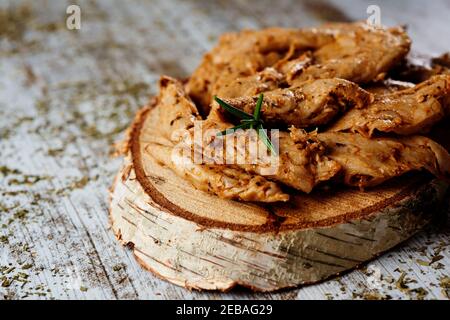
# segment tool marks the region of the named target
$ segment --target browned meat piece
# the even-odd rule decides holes
[[[285,85],[291,79],[297,75],[305,67],[311,63],[311,56],[309,52],[296,59],[292,60],[280,60],[272,67],[268,67],[261,71],[249,76],[244,77],[240,77],[229,83],[225,83],[217,89],[216,95],[222,98],[229,98],[246,97],[256,95],[260,93],[277,89],[281,86]]]
[[[152,144],[151,156],[159,162],[164,164],[171,168],[175,173],[193,185],[197,189],[214,194],[225,199],[245,201],[264,202],[268,203],[289,200],[289,195],[283,192],[275,182],[269,181],[263,177],[258,175],[250,174],[241,169],[229,167],[225,165],[215,165],[197,164],[192,161],[192,158],[181,152],[181,149],[175,149],[171,146],[156,144]]]
[[[263,92],[274,90],[278,88],[280,84],[284,79],[284,76],[273,68],[269,67],[262,71],[250,76],[235,79],[236,80],[222,86],[217,92],[217,96],[224,98],[235,98],[243,96],[253,96]]]
[[[287,59],[279,61],[275,66],[285,77],[285,81],[289,84],[293,84],[295,79],[301,75],[304,71],[314,63],[314,60],[312,52],[308,51],[303,53],[298,57],[293,59]]]
[[[196,119],[195,106],[188,107],[189,112],[184,112],[189,98],[181,96],[177,97],[171,105],[158,104],[156,108],[160,108],[160,126],[166,128],[161,132],[170,132],[175,123],[185,123],[179,129],[189,129],[189,140],[178,139],[179,135],[171,134],[172,142],[183,142],[191,150],[187,153],[180,152],[186,149],[157,145],[152,150],[152,155],[162,162],[167,164],[179,175],[185,178],[198,188],[212,192],[221,197],[246,201],[286,201],[288,197],[275,182],[270,182],[266,178],[278,181],[302,191],[310,192],[317,183],[331,179],[342,170],[345,183],[352,186],[367,187],[376,185],[408,171],[425,169],[442,178],[449,178],[450,166],[450,156],[440,145],[425,137],[415,136],[398,139],[390,138],[366,138],[358,134],[348,133],[307,133],[300,129],[291,128],[291,133],[279,132],[279,159],[274,171],[269,173],[271,161],[268,154],[257,155],[256,162],[249,163],[250,152],[246,141],[238,138],[246,138],[252,131],[246,131],[222,137],[204,134],[207,140],[201,152],[203,157],[210,157],[211,164],[204,163],[198,164],[192,160],[192,150],[196,150],[192,142],[193,121]],[[245,163],[215,164],[214,157],[223,153],[228,154],[227,139],[222,145],[224,149],[216,149],[218,141],[232,137],[237,141],[232,147],[235,155],[243,157]],[[213,109],[209,118],[202,122],[204,131],[211,129],[222,130],[232,126],[223,120],[217,109]],[[165,94],[173,95],[180,87],[177,81],[165,78],[162,85],[159,101],[172,101]],[[171,108],[169,116],[164,116],[164,108]],[[256,138],[260,148],[265,148],[260,140]],[[180,115],[189,119],[181,119]]]
[[[213,94],[224,85],[233,81],[239,77],[243,77],[251,75],[268,67],[273,65],[287,54],[290,55],[296,50],[301,49],[318,48],[333,40],[335,36],[330,32],[316,32],[315,29],[303,29],[269,28],[261,31],[247,30],[236,33],[228,33],[221,36],[218,45],[205,55],[200,65],[192,75],[187,85],[187,90],[189,94],[205,111],[209,110],[209,105],[212,101]]]
[[[171,155],[171,167],[177,174],[187,180],[198,189],[215,194],[224,199],[231,199],[245,201],[272,202],[285,201],[289,200],[289,195],[284,193],[276,183],[268,180],[262,176],[248,173],[239,168],[223,165],[196,164],[191,156],[182,152],[182,149],[173,149]]]
[[[165,77],[161,82],[158,110],[158,132],[163,134],[174,143],[178,143],[175,155],[182,150],[190,149],[183,158],[181,153],[173,159],[183,160],[178,163],[161,159],[162,163],[169,163],[172,169],[180,175],[187,178],[195,187],[201,185],[206,177],[210,174],[213,185],[204,187],[221,196],[225,196],[222,185],[219,178],[220,172],[228,168],[234,168],[228,172],[228,180],[233,182],[238,172],[242,173],[242,180],[251,183],[250,177],[260,174],[266,184],[258,183],[260,190],[250,190],[249,194],[262,196],[257,200],[251,200],[269,202],[286,200],[286,194],[282,193],[276,183],[268,182],[265,178],[281,182],[292,187],[309,193],[317,183],[330,179],[340,171],[340,165],[324,156],[325,149],[313,134],[308,134],[302,131],[293,137],[285,132],[279,132],[279,157],[273,157],[267,153],[267,148],[259,138],[249,130],[221,137],[216,136],[217,132],[232,127],[232,123],[227,123],[217,109],[213,109],[207,119],[199,123],[203,140],[200,146],[202,163],[198,164],[195,160],[194,155],[195,148],[193,142],[200,144],[195,138],[194,120],[198,120],[195,106],[183,92],[180,83],[173,79]],[[256,142],[257,150],[262,151],[254,155],[249,147],[250,138]],[[225,159],[231,159],[226,152],[232,152],[234,161],[230,164],[223,164]],[[242,185],[230,185],[229,193],[233,190],[241,190]],[[236,139],[229,149],[227,142],[229,138]],[[235,197],[244,200],[240,194],[236,193]],[[239,156],[242,161],[236,161]],[[271,162],[276,158],[276,163]],[[205,174],[200,174],[200,169]],[[173,131],[183,129],[182,131]]]
[[[201,120],[201,118],[196,107],[188,97],[186,97],[185,91],[181,83],[175,79],[167,76],[161,76],[159,83],[160,93],[156,103],[158,107],[154,110],[155,114],[155,117],[158,117],[160,125],[158,129],[161,135],[165,137],[166,139],[171,140],[174,133],[178,130],[189,130],[194,124],[194,120]]]
[[[233,166],[238,166],[250,173],[263,175],[269,179],[277,181],[301,191],[309,193],[319,183],[330,179],[340,171],[340,165],[325,156],[325,147],[316,137],[315,133],[308,133],[298,129],[294,135],[286,132],[278,132],[272,139],[279,148],[277,157],[273,157],[267,153],[267,148],[253,130],[238,131],[233,134],[220,137],[204,134],[205,139],[203,143],[204,149],[204,154],[219,154],[221,159],[234,159]],[[203,130],[213,129],[221,131],[233,126],[232,124],[225,122],[221,114],[217,109],[213,108],[208,118],[204,123]],[[252,141],[257,147],[254,152],[250,147]],[[217,151],[217,145],[224,148]],[[239,157],[244,161],[236,161]]]
[[[232,168],[225,165],[218,165],[196,164],[190,154],[184,154],[181,148],[175,148],[175,144],[180,142],[188,131],[194,127],[194,121],[200,120],[196,107],[185,93],[181,85],[177,80],[167,77],[162,77],[160,81],[160,92],[154,111],[154,116],[158,125],[155,131],[154,143],[151,149],[151,155],[158,161],[168,166],[176,173],[187,180],[198,189],[213,193],[223,198],[247,201],[273,202],[280,201],[287,201],[290,197],[283,192],[277,184],[259,175],[251,174],[240,168]]]
[[[405,137],[397,139],[393,138],[367,138],[361,135],[352,133],[342,133],[329,132],[318,134],[318,139],[329,147],[328,157],[336,161],[342,165],[345,184],[362,188],[377,185],[389,179],[403,174],[410,171],[425,169],[440,178],[446,179],[450,179],[450,156],[444,148],[435,142],[428,138],[420,136],[415,136]]]
[[[265,93],[261,112],[261,117],[266,123],[273,124],[285,124],[303,128],[308,127],[322,125],[327,123],[336,116],[339,112],[343,112],[353,107],[360,108],[364,107],[371,101],[372,96],[367,92],[354,83],[341,79],[334,78],[332,79],[326,79],[312,80],[304,82],[295,87],[270,91]],[[244,97],[232,99],[223,99],[230,104],[246,112],[252,114],[255,108],[258,96]]]
[[[389,69],[403,59],[409,51],[410,47],[410,40],[402,28],[382,28],[374,27],[364,23],[356,23],[352,24],[330,24],[329,28],[336,31],[336,40],[325,45],[313,53],[314,64],[306,68],[299,76],[294,78],[293,82],[303,81],[309,79],[338,77],[358,83],[363,83],[382,78]],[[320,29],[328,29],[326,25]]]
[[[273,66],[285,76],[285,80],[291,86],[297,85],[302,82],[309,79],[340,78],[363,83],[382,77],[385,72],[405,56],[409,50],[410,44],[409,39],[402,29],[396,28],[387,29],[383,28],[375,28],[362,23],[352,24],[330,24],[322,27],[298,30],[274,28],[258,31],[246,31],[234,34],[229,34],[221,38],[218,46],[205,56],[202,63],[192,76],[187,86],[188,92],[201,106],[206,113],[209,109],[209,105],[212,101],[212,96],[217,95],[223,87],[240,78],[251,76],[267,67]],[[232,92],[237,92],[236,87]]]
[[[350,111],[337,121],[330,129],[330,131],[343,131],[357,132],[370,137],[375,131],[386,132],[393,132],[398,134],[407,135],[427,131],[433,125],[444,117],[445,115],[450,113],[450,75],[439,75],[431,78],[427,81],[413,87],[385,95],[377,96],[374,102],[364,109],[354,109]]]

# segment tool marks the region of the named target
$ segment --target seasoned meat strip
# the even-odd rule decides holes
[[[204,110],[208,110],[214,94],[224,85],[233,81],[237,78],[252,75],[257,72],[276,63],[297,50],[318,48],[334,40],[334,34],[330,31],[317,32],[314,28],[308,29],[269,28],[262,30],[246,30],[235,33],[226,33],[220,37],[218,45],[204,56],[200,65],[191,76],[187,85],[187,90],[189,94]]]
[[[265,93],[261,111],[261,117],[266,123],[273,124],[281,124],[292,125],[303,128],[307,127],[323,125],[327,123],[336,116],[339,112],[343,112],[353,107],[362,108],[366,106],[372,99],[372,95],[367,92],[354,83],[346,80],[334,78],[335,79],[328,79],[310,80],[302,83],[295,87],[273,90]],[[229,104],[246,112],[252,114],[255,108],[258,96],[229,99],[224,99]]]
[[[439,75],[432,77],[428,80],[416,86],[384,95],[377,95],[374,102],[366,108],[351,110],[339,119],[329,130],[332,131],[341,131],[358,132],[367,136],[372,136],[374,132],[391,132],[403,135],[408,135],[427,131],[437,122],[450,113],[450,75]]]
[[[194,127],[195,121],[200,121],[197,109],[185,92],[180,82],[169,77],[162,77],[160,81],[160,93],[153,111],[159,127],[155,129],[155,134],[162,137],[155,137],[152,145],[150,154],[159,162],[168,166],[178,175],[189,181],[192,185],[198,189],[213,193],[222,198],[246,201],[272,202],[281,201],[287,201],[290,197],[281,190],[278,184],[258,175],[248,173],[242,168],[233,168],[223,165],[196,163],[190,153],[183,153],[179,145],[184,133]],[[162,139],[164,143],[157,141]]]
[[[338,163],[326,157],[324,144],[317,140],[315,133],[307,133],[302,130],[297,130],[295,135],[280,131],[273,134],[272,140],[279,148],[277,157],[267,153],[267,146],[260,140],[254,130],[240,130],[235,133],[220,137],[208,134],[203,135],[204,154],[219,154],[219,159],[234,159],[232,166],[240,167],[250,173],[263,175],[269,179],[279,182],[301,191],[308,193],[319,183],[330,179],[336,175],[341,169]],[[203,130],[212,130],[221,131],[234,126],[226,121],[215,106],[211,111],[210,116],[204,121]],[[254,152],[250,146],[252,141],[257,144]],[[241,158],[245,161],[237,161]]]
[[[310,79],[341,78],[359,83],[363,83],[383,77],[385,73],[408,53],[411,41],[401,28],[388,28],[373,27],[363,23],[351,24],[329,24],[318,28],[300,29],[290,29],[274,28],[257,31],[245,31],[240,33],[228,34],[221,38],[218,45],[209,53],[205,55],[201,64],[196,70],[187,84],[188,93],[198,102],[205,113],[209,110],[213,95],[218,95],[223,88],[239,78],[245,78],[272,66],[284,75],[285,79],[289,86],[293,86]]]
[[[328,43],[313,53],[313,57],[314,63],[292,80],[293,83],[310,79],[338,77],[358,83],[366,83],[373,80],[384,78],[385,73],[404,58],[409,51],[411,42],[409,38],[402,28],[386,28],[371,26],[365,23],[354,23],[352,24],[332,24],[321,27],[322,32],[326,32],[328,28],[336,32],[335,41]]]
[[[446,180],[450,179],[450,156],[444,148],[430,139],[422,136],[417,136],[403,137],[398,139],[394,138],[367,138],[359,134],[353,133],[347,133],[327,132],[318,134],[317,139],[326,144],[328,148],[327,156],[341,164],[342,168],[344,183],[351,186],[357,186],[361,188],[375,186],[389,179],[403,174],[410,171],[424,169],[438,177]]]
[[[277,71],[272,67],[268,67],[262,71],[250,76],[239,78],[218,88],[217,95],[222,98],[236,98],[244,96],[249,97],[256,95],[263,92],[275,90],[279,88],[281,82],[284,81],[284,75]]]
[[[167,165],[178,175],[189,182],[197,189],[214,194],[224,199],[270,203],[274,202],[285,201],[289,200],[289,195],[283,192],[276,182],[269,181],[265,178],[261,176],[248,173],[241,169],[231,167],[224,165],[218,165],[198,164],[193,161],[192,157],[182,152],[182,149],[174,149],[166,146],[158,145],[153,146],[151,155],[159,161]]]
[[[160,92],[156,99],[156,103],[157,107],[153,111],[155,115],[159,120],[159,125],[158,129],[161,135],[165,137],[166,139],[171,140],[174,133],[178,130],[187,130],[194,126],[194,122],[202,120],[195,105],[186,95],[183,85],[176,79],[166,76],[161,76],[159,83]]]

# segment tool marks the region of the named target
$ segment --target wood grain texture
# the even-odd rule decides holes
[[[121,139],[135,112],[156,90],[156,81],[161,73],[182,78],[189,74],[222,32],[249,27],[314,25],[328,19],[365,19],[368,1],[333,1],[323,9],[324,1],[319,7],[296,1],[280,1],[276,7],[266,1],[251,2],[241,1],[116,1],[79,1],[82,12],[82,28],[78,32],[65,29],[65,10],[70,1],[10,1],[0,0],[0,25],[13,26],[0,29],[0,296],[5,299],[15,298],[100,299],[219,299],[320,299],[377,298],[381,297],[443,299],[447,291],[439,284],[449,275],[450,257],[449,247],[450,229],[440,221],[435,227],[418,235],[397,249],[368,264],[365,268],[317,285],[273,294],[253,294],[244,290],[225,294],[191,292],[160,280],[141,268],[129,251],[122,248],[109,228],[107,191],[122,160],[111,158],[111,144]],[[448,2],[443,0],[424,5],[419,1],[378,1],[382,11],[382,21],[388,24],[409,24],[415,50],[427,53],[441,53],[450,49],[450,39],[442,34],[447,26]],[[264,13],[270,4],[270,15]]]

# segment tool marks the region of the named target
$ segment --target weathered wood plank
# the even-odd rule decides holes
[[[151,1],[80,1],[82,12],[82,30],[70,31],[65,28],[65,10],[68,3],[51,1],[10,1],[0,0],[0,216],[0,298],[125,299],[240,298],[288,299],[365,298],[390,295],[394,298],[416,297],[417,293],[399,288],[390,278],[397,280],[403,272],[418,283],[409,283],[410,288],[425,288],[428,292],[424,298],[444,298],[439,281],[449,274],[450,256],[449,248],[450,228],[446,227],[422,233],[397,249],[369,264],[368,269],[379,270],[384,279],[380,280],[377,271],[371,277],[368,271],[358,270],[321,284],[275,294],[252,294],[242,289],[228,294],[190,292],[160,280],[139,267],[130,252],[119,245],[109,227],[108,214],[108,189],[122,160],[110,158],[112,142],[119,140],[136,111],[155,90],[155,83],[161,73],[182,77],[188,75],[198,63],[203,52],[210,48],[222,32],[244,28],[273,25],[288,26],[303,26],[320,23],[325,19],[364,19],[369,1],[331,1],[333,6],[311,5],[301,1],[281,1],[275,6],[267,1]],[[415,49],[425,53],[439,53],[450,50],[450,39],[442,36],[447,26],[448,1],[440,0],[424,6],[420,1],[380,1],[382,21],[387,24],[408,23]],[[428,261],[441,258],[427,266]]]

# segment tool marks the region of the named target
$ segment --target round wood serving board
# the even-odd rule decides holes
[[[395,179],[381,187],[364,191],[341,187],[318,191],[308,195],[301,193],[294,195],[288,203],[265,205],[224,200],[196,189],[152,157],[152,148],[161,143],[155,140],[157,125],[150,106],[139,113],[130,131],[124,164],[116,178],[112,191],[110,212],[113,230],[121,242],[132,248],[137,259],[144,267],[170,282],[189,288],[216,290],[228,290],[239,284],[257,291],[270,291],[317,282],[355,267],[391,248],[410,237],[430,221],[438,212],[436,207],[444,197],[448,185],[421,174],[415,174]]]

